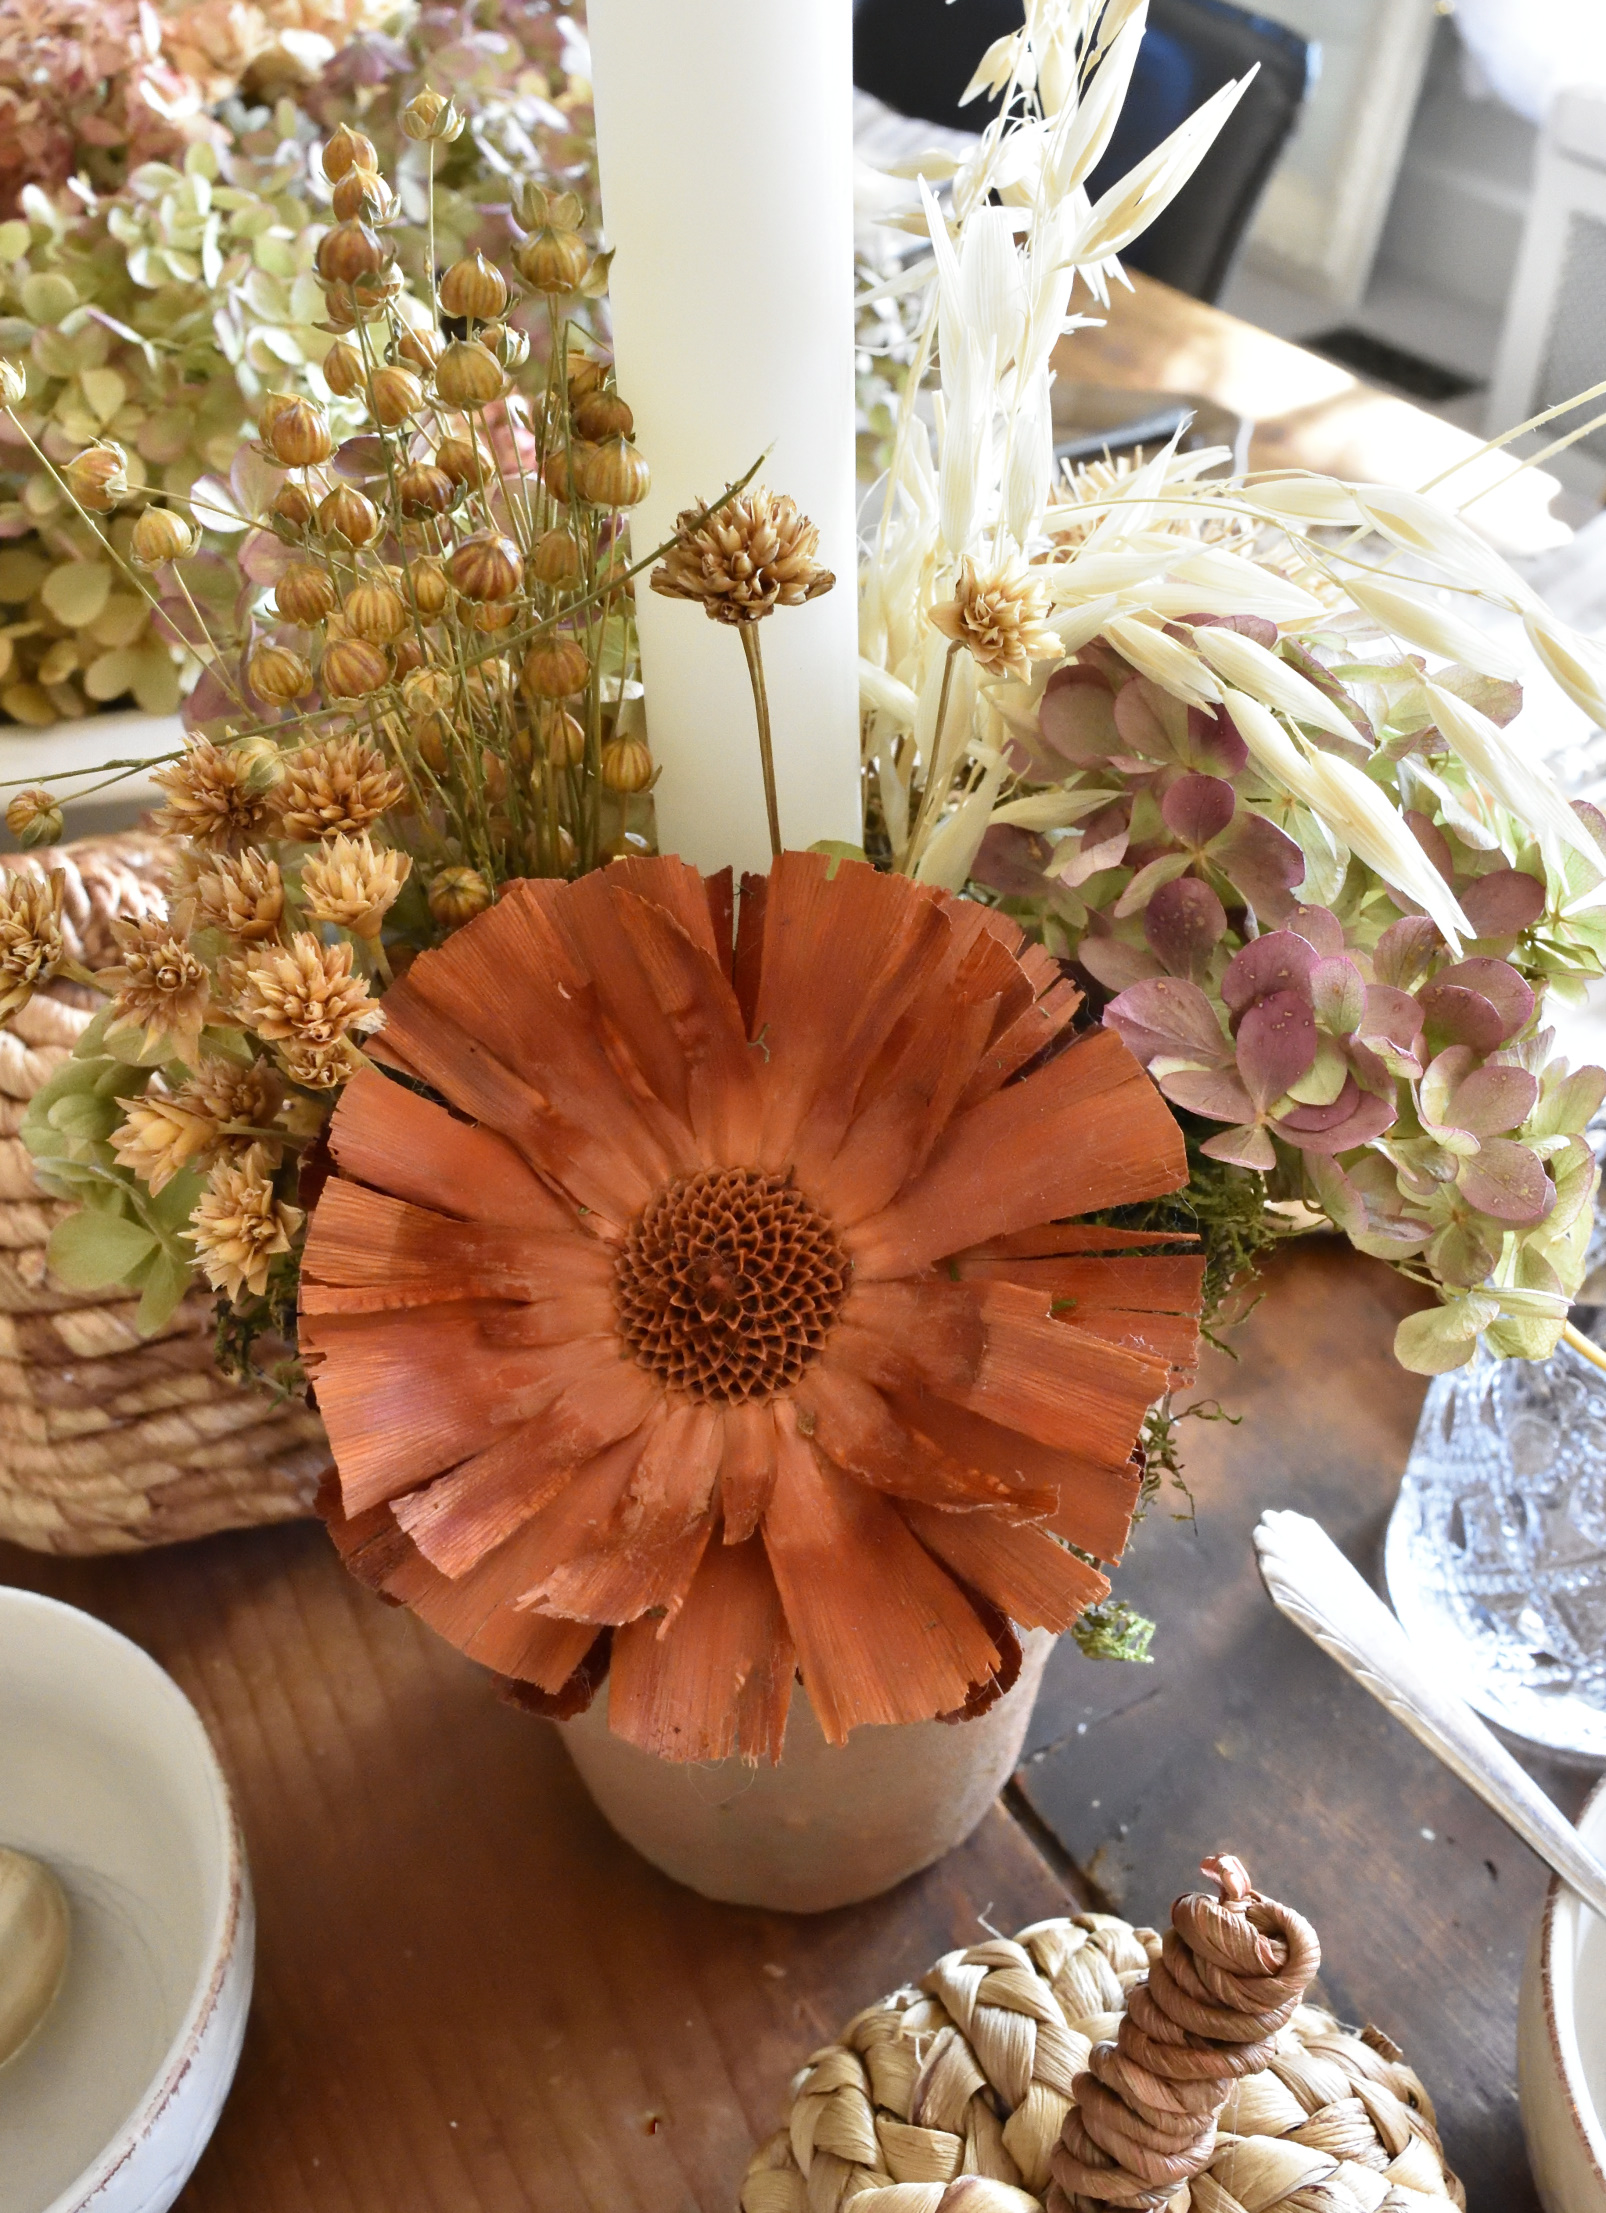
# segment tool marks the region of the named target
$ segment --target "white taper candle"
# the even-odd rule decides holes
[[[591,0],[588,8],[604,223],[615,252],[610,287],[619,390],[634,410],[638,443],[652,470],[652,491],[630,517],[636,559],[668,536],[678,511],[714,497],[769,449],[757,482],[790,495],[820,528],[820,558],[838,577],[835,590],[803,608],[778,610],[762,623],[783,836],[788,847],[861,838],[855,565],[851,0]],[[655,596],[640,578],[637,603],[649,737],[663,774],[655,795],[660,846],[705,868],[767,869],[769,850],[754,712],[740,639],[693,604]]]

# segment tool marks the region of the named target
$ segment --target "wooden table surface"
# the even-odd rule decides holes
[[[1406,1295],[1387,1271],[1324,1240],[1278,1256],[1231,1360],[1212,1355],[1201,1384],[1242,1422],[1187,1425],[1196,1522],[1155,1509],[1135,1540],[1119,1587],[1162,1619],[1155,1666],[1094,1665],[1064,1642],[1053,1658],[1020,1777],[968,1847],[885,1899],[809,1920],[709,1905],[658,1876],[612,1837],[585,1797],[552,1728],[499,1706],[479,1670],[344,1577],[316,1526],[227,1536],[140,1557],[66,1563],[0,1548],[0,1575],[99,1613],[156,1654],[200,1707],[236,1790],[260,1909],[257,1991],[236,2090],[182,2205],[192,2213],[728,2213],[751,2142],[775,2125],[790,2071],[853,2012],[989,1922],[1006,1931],[1080,1900],[1159,1920],[1208,1849],[1238,1849],[1259,1881],[1314,1916],[1324,1941],[1323,1986],[1341,2015],[1393,2033],[1430,2084],[1474,2213],[1532,2213],[1514,2094],[1514,2021],[1521,1951],[1544,1886],[1539,1866],[1452,1778],[1275,1613],[1254,1578],[1248,1532],[1262,1507],[1293,1502],[1316,1514],[1371,1574],[1422,1390],[1391,1363],[1390,1339]],[[1548,1767],[1541,1778],[1575,1812],[1585,1779]]]
[[[1059,342],[1054,366],[1066,378],[1124,387],[1198,394],[1232,409],[1255,425],[1249,457],[1253,469],[1308,468],[1350,479],[1418,488],[1452,468],[1454,503],[1471,500],[1467,517],[1508,553],[1534,552],[1567,542],[1572,533],[1548,513],[1559,482],[1541,470],[1524,468],[1504,454],[1481,455],[1482,440],[1404,399],[1378,390],[1336,364],[1133,271],[1130,291],[1116,287],[1103,328],[1086,328]]]

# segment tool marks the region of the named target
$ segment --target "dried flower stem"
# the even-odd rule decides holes
[[[1569,1321],[1562,1326],[1562,1339],[1574,1352],[1598,1369],[1606,1372],[1606,1351]]]
[[[756,712],[768,826],[772,855],[778,859],[783,850],[779,818],[771,727],[758,626],[757,622],[744,622],[737,625],[746,659]]]

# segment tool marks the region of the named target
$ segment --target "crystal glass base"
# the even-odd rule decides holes
[[[1385,1568],[1390,1598],[1407,1633],[1484,1716],[1535,1746],[1606,1764],[1606,1375],[1564,1345],[1545,1362],[1477,1360],[1431,1384],[1387,1536]]]

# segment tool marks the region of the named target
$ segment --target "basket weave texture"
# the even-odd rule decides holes
[[[329,1456],[320,1421],[306,1405],[225,1381],[213,1368],[211,1299],[192,1292],[154,1337],[142,1337],[133,1323],[137,1303],[121,1291],[85,1292],[60,1288],[48,1274],[44,1247],[68,1207],[39,1193],[19,1131],[29,1102],[67,1057],[99,1002],[87,989],[58,981],[36,995],[0,1035],[0,1537],[40,1551],[73,1555],[125,1551],[308,1513]],[[156,837],[130,832],[0,861],[4,869],[65,876],[63,918],[68,954],[93,970],[117,959],[111,920],[160,911],[175,848]]]
[[[1043,2213],[1066,2202],[1051,2180],[1049,2162],[1072,2102],[1071,2085],[1095,2044],[1114,2037],[1130,1990],[1160,1954],[1160,1936],[1110,1915],[1051,1920],[944,1956],[917,1988],[904,1988],[858,2015],[794,2077],[788,2125],[755,2153],[740,2193],[744,2213]],[[1170,2213],[1422,2213],[1465,2204],[1465,2192],[1446,2166],[1428,2093],[1390,2040],[1372,2027],[1354,2034],[1316,2006],[1301,2005],[1279,2036],[1271,2065],[1236,2082],[1221,2113],[1216,2148],[1206,2170],[1162,2200]]]

